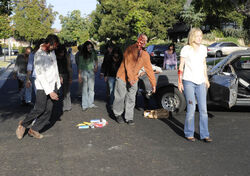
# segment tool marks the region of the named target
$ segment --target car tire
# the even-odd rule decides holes
[[[220,51],[216,51],[216,52],[215,56],[218,57],[222,57],[222,52]]]
[[[169,89],[164,89],[160,90],[158,94],[157,95],[157,101],[160,107],[165,109],[173,113],[180,113],[184,111],[186,107],[185,97],[184,96],[178,89],[174,87],[175,88],[171,90]]]

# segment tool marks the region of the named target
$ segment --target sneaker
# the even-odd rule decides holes
[[[132,126],[135,125],[134,121],[133,120],[129,120],[128,119],[127,124]]]
[[[99,107],[94,104],[93,104],[88,107],[90,108],[97,108]]]
[[[43,135],[36,131],[35,131],[30,128],[28,132],[29,135],[35,138],[39,139],[43,138]]]
[[[87,108],[82,108],[82,111],[85,112],[89,109]]]
[[[117,116],[116,119],[117,123],[121,124],[125,122],[124,121],[122,117],[123,116]]]
[[[22,139],[26,129],[25,127],[21,125],[22,121],[20,121],[18,126],[16,130],[16,135],[18,139]]]

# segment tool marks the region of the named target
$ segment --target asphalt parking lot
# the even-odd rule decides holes
[[[183,128],[185,113],[175,115],[171,118],[167,119],[147,119],[143,117],[143,111],[135,110],[135,126],[129,126],[125,124],[118,125],[109,115],[106,108],[105,97],[105,82],[96,77],[95,97],[95,102],[98,107],[97,109],[91,109],[86,112],[82,112],[79,99],[76,94],[77,80],[73,80],[72,91],[72,96],[73,108],[70,112],[66,112],[60,117],[62,121],[58,121],[57,116],[53,116],[50,125],[46,127],[43,132],[44,138],[40,140],[31,138],[27,134],[22,140],[18,140],[15,135],[15,130],[19,120],[23,119],[25,114],[30,111],[30,107],[24,107],[20,106],[17,94],[17,85],[16,81],[11,79],[11,74],[0,91],[0,176],[13,176],[17,175],[24,176],[64,176],[75,175],[94,176],[98,175],[103,176],[214,176],[246,176],[250,175],[250,170],[249,166],[250,158],[250,107],[235,107],[229,110],[214,106],[209,106],[209,127],[211,135],[214,141],[208,144],[198,140],[199,136],[196,133],[197,141],[192,143],[185,140],[183,133]],[[104,118],[108,121],[108,125],[102,128],[90,129],[79,129],[75,126],[81,122],[97,118]],[[198,112],[196,115],[196,130],[198,133]],[[143,102],[140,96],[138,106],[143,107]]]

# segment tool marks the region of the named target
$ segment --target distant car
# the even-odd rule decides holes
[[[162,67],[163,66],[164,54],[168,47],[168,45],[149,45],[147,48],[147,52],[149,53],[151,61],[151,63],[160,67]]]
[[[10,55],[18,55],[19,51],[16,49],[11,49],[10,51]],[[2,54],[7,55],[9,55],[9,49],[7,48],[2,48]]]
[[[212,44],[207,47],[207,55],[210,56],[221,57],[225,55],[229,55],[232,52],[240,50],[245,50],[249,47],[243,47],[239,46],[236,44],[232,42],[217,42]]]
[[[238,51],[232,53],[223,59],[218,63],[210,70],[208,72],[210,87],[208,90],[208,99],[209,101],[225,107],[230,108],[235,105],[242,106],[250,106],[250,49],[246,50]]]

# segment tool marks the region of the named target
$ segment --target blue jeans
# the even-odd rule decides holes
[[[194,118],[196,106],[196,99],[198,104],[200,121],[199,120],[200,139],[203,139],[209,137],[208,124],[207,105],[206,98],[207,92],[205,83],[200,84],[196,84],[190,81],[187,81],[183,80],[184,92],[185,97],[186,99],[187,109],[185,123],[184,129],[185,137],[193,137],[194,135],[195,127],[194,122]]]
[[[84,109],[89,108],[92,104],[93,106],[94,100],[94,89],[95,77],[94,72],[93,70],[89,71],[84,71],[86,70],[82,71],[83,86],[82,87],[82,108]]]
[[[166,64],[166,70],[175,70],[176,66],[177,65],[170,65]]]
[[[21,100],[25,100],[26,104],[27,103],[31,102],[32,96],[32,87],[26,88],[26,74],[18,74],[18,79],[22,81],[23,82],[23,86],[21,90],[20,91],[20,98]]]
[[[114,90],[116,78],[114,77],[108,77],[108,82],[110,94],[109,105],[113,105],[114,99]]]

